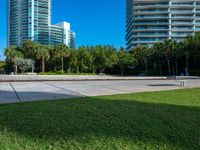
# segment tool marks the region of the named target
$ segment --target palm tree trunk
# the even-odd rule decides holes
[[[145,67],[145,73],[147,77],[148,75],[148,58],[145,57],[144,59]]]
[[[93,69],[93,73],[94,75],[96,71],[94,67],[93,67],[92,71]]]
[[[78,75],[79,71],[79,66],[76,66],[76,72]]]
[[[189,55],[187,51],[186,54],[186,72],[187,70],[186,74],[189,74]]]
[[[162,67],[160,62],[159,64],[160,76],[162,76]]]
[[[175,69],[174,62],[172,67],[173,69],[173,76],[175,76]]]
[[[123,76],[125,72],[125,67],[123,66],[120,67],[121,72],[121,76]]]
[[[71,66],[70,64],[68,71],[68,73],[71,73]]]
[[[62,66],[62,70],[60,71],[64,71],[64,61],[62,56],[61,60]]]
[[[18,74],[18,65],[16,61],[17,60],[12,61],[14,62],[14,73],[17,74]]]
[[[146,72],[146,76],[148,76],[148,63],[146,61],[145,66],[146,66],[145,69],[146,67],[145,72]]]
[[[34,73],[34,65],[32,65],[32,73]]]
[[[42,72],[45,72],[45,65],[44,56],[42,59]]]
[[[176,77],[178,74],[178,64],[179,63],[175,62],[176,66]]]
[[[168,66],[168,71],[170,77],[171,74],[171,69],[170,60],[169,59],[167,60]]]

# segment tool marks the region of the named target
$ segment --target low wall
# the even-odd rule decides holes
[[[105,80],[166,80],[173,79],[171,80],[178,79],[200,79],[199,77],[171,77],[173,78],[169,77],[127,77],[113,76],[109,76],[91,75],[0,75],[0,82],[7,82],[28,81],[80,81]]]

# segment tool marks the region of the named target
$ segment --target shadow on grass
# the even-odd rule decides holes
[[[121,100],[117,100],[105,97],[96,97],[88,98],[73,99],[62,101],[47,102],[25,103],[0,106],[0,132],[4,132],[6,130],[15,133],[20,136],[26,137],[30,139],[38,139],[44,141],[62,142],[60,141],[75,141],[81,145],[87,143],[94,138],[103,145],[104,145],[108,142],[110,138],[116,141],[121,139],[121,144],[128,144],[132,145],[140,143],[152,143],[155,149],[161,142],[166,149],[167,149],[169,145],[178,149],[198,149],[200,145],[200,107],[179,106],[164,104],[149,103],[136,101],[129,101],[126,97],[122,97]],[[117,143],[113,143],[114,146]]]

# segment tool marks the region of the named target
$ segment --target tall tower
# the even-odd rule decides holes
[[[20,0],[8,0],[8,4],[7,2],[8,7],[8,11],[7,15],[8,13],[7,19],[8,23],[7,32],[7,42],[8,42],[7,44],[8,46],[13,45],[20,45]]]
[[[49,42],[49,27],[51,23],[51,0],[8,0],[8,46],[14,45],[19,46],[26,40],[30,40],[34,41],[39,42],[42,44],[48,44]]]
[[[131,49],[137,46],[144,45],[148,46],[152,46],[154,43],[163,41],[169,39],[177,41],[182,41],[185,37],[189,35],[193,35],[200,30],[200,0],[127,0],[127,19],[126,23],[127,25],[126,33],[127,49]]]

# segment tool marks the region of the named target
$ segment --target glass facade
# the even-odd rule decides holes
[[[51,0],[8,0],[8,46],[12,45],[16,45],[18,46],[22,44],[25,40],[32,40],[38,42],[42,44],[48,44],[49,42],[49,31],[51,7]]]
[[[61,44],[65,43],[65,41],[64,40],[66,35],[64,33],[64,29],[60,27],[53,25],[51,25],[50,30],[50,38],[51,36],[50,41],[50,45]]]
[[[200,31],[200,0],[127,0],[127,14],[126,21],[127,19],[126,33],[127,49],[131,49],[134,47],[144,45],[150,46],[157,42],[160,42],[169,39],[179,41],[183,40],[185,36],[194,35],[195,32]]]
[[[76,36],[75,32],[71,31],[69,31],[70,38],[69,41],[69,47],[74,48],[76,47]]]
[[[70,33],[66,34],[64,31],[66,27],[60,27],[55,25],[51,25],[51,0],[8,0],[8,46],[14,45],[19,46],[25,41],[27,40],[31,40],[39,43],[45,45],[65,44],[70,47],[70,43],[65,41],[66,37],[70,37]],[[75,39],[68,39],[72,41]]]
[[[8,3],[8,18],[9,16],[8,21],[8,43],[9,41],[8,45],[19,45],[20,43],[20,14],[19,16],[20,12],[20,0],[9,0]],[[10,11],[11,10],[13,11]]]

